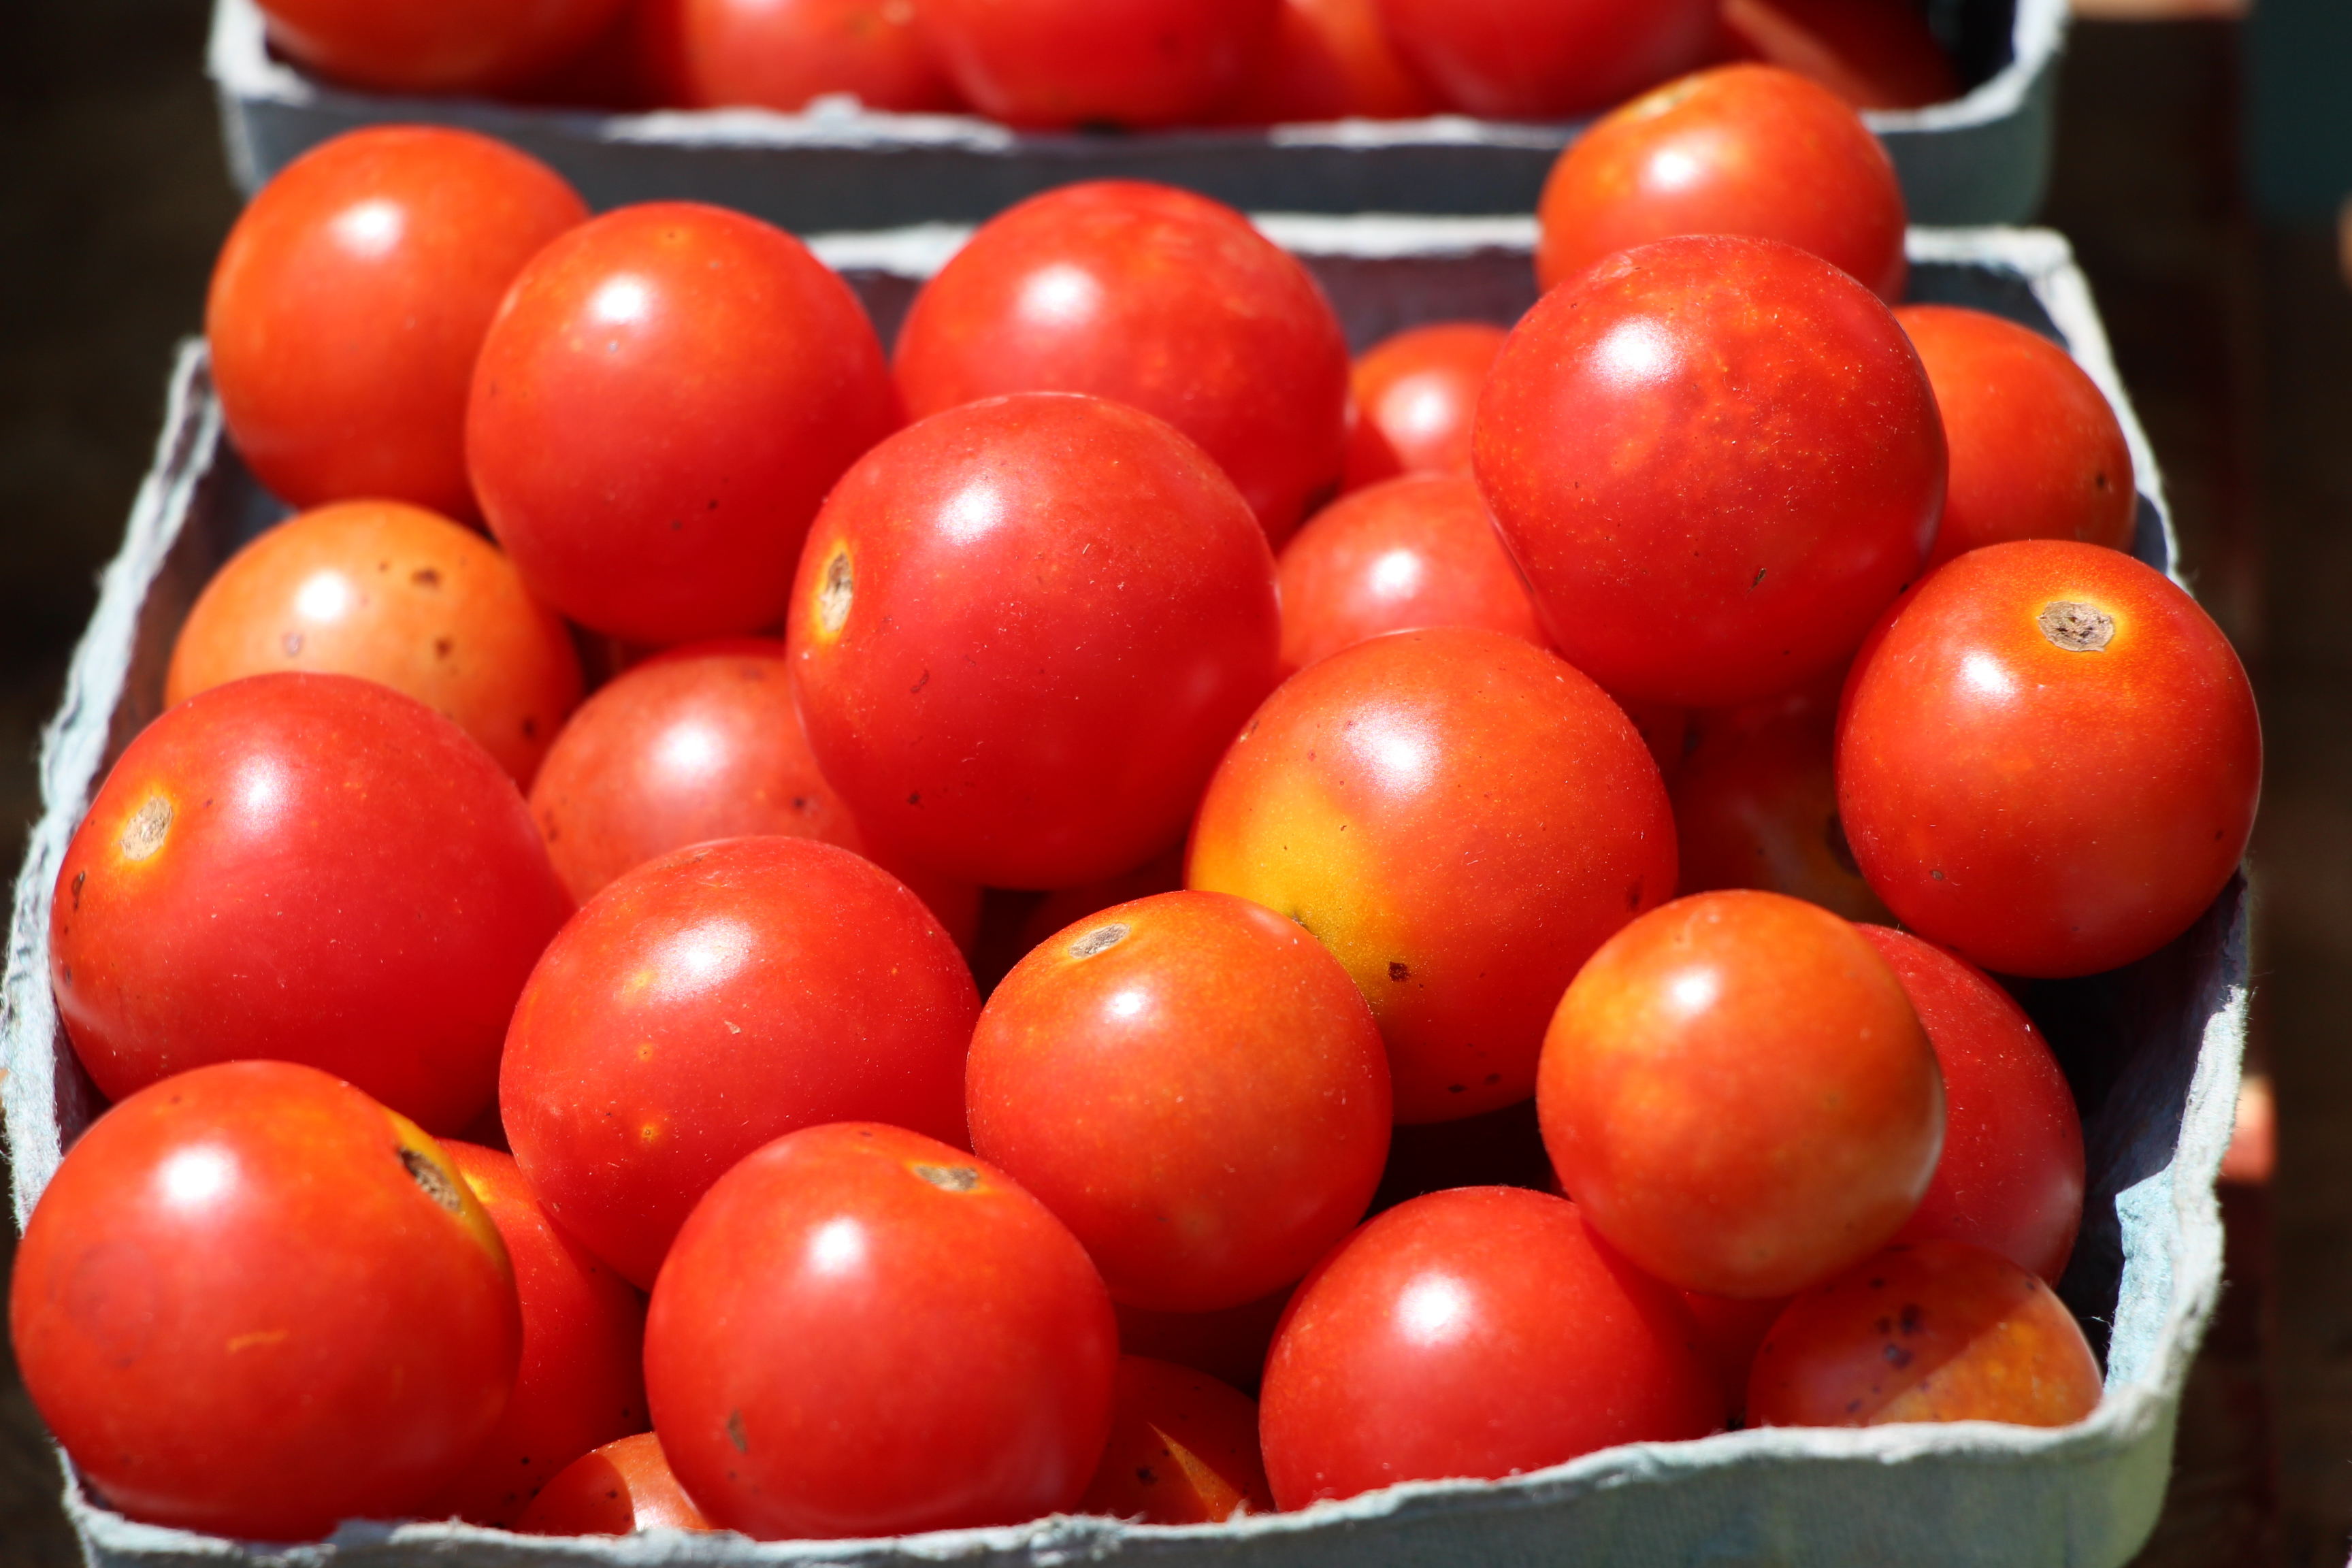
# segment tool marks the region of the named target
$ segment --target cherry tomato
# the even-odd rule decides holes
[[[812,751],[866,831],[916,862],[992,886],[1050,888],[1088,882],[1135,866],[1180,836],[1218,754],[1274,681],[1278,630],[1272,556],[1241,498],[1203,452],[1158,419],[1099,397],[1024,394],[961,407],[923,421],[877,447],[843,478],[812,533],[793,591],[788,641]]]
[[[1476,478],[1556,646],[1580,669],[1625,696],[1681,705],[1726,706],[1796,686],[1851,655],[1884,608],[1918,572],[1934,537],[1945,480],[1945,447],[1929,383],[1899,325],[1873,295],[1830,264],[1780,243],[1723,235],[1664,239],[1622,254],[1546,295],[1507,339],[1482,395],[1474,435]]]
[[[1270,1295],[1237,1307],[1202,1313],[1165,1312],[1115,1303],[1122,1352],[1129,1355],[1146,1356],[1202,1371],[1244,1392],[1254,1394],[1258,1387],[1268,1346],[1294,1289],[1288,1284]]]
[[[754,106],[793,112],[824,94],[853,93],[869,110],[907,112],[954,110],[961,102],[928,47],[913,0],[639,0],[638,45],[652,57],[664,100],[686,108]]]
[[[1852,925],[1816,906],[1777,894],[1740,889],[1684,898],[1633,921],[1593,955],[1566,991],[1545,1041],[1537,1097],[1545,1141],[1561,1181],[1597,1231],[1648,1271],[1683,1289],[1748,1299],[1787,1295],[1839,1272],[1878,1248],[1907,1220],[1928,1184],[1941,1144],[1946,1108],[1935,1054],[1895,975]]]
[[[2262,743],[2254,700],[2242,665],[2221,632],[2185,592],[2126,554],[2079,542],[2034,540],[1988,546],[1948,562],[1889,612],[1850,675],[1836,755],[1841,817],[1865,879],[1906,927],[2001,973],[2055,978],[2100,972],[2147,955],[2188,928],[2233,875],[2249,837],[2261,783]]]
[[[1349,368],[1345,339],[1323,292],[1302,264],[1258,234],[1241,215],[1204,196],[1133,181],[1068,185],[1023,202],[983,226],[917,296],[898,337],[894,368],[909,411],[916,418],[991,395],[1029,391],[1084,392],[1130,405],[1167,421],[1202,446],[1239,488],[1274,543],[1279,544],[1339,476]]]
[[[1454,0],[1380,0],[1381,16],[1397,50],[1453,109],[1488,119],[1563,120],[1591,113],[1700,63],[1715,42],[1717,0],[1485,0],[1467,5]]]
[[[1834,711],[1811,710],[1721,727],[1704,736],[1685,759],[1672,789],[1680,860],[1679,889],[1685,893],[1739,888],[1758,889],[1805,899],[1852,921],[1884,921],[1887,912],[1859,873],[1838,816],[1832,765]]]
[[[1288,121],[1326,121],[1351,118],[1391,119],[1415,118],[1438,112],[1438,100],[1404,65],[1382,26],[1377,0],[1282,0],[1270,43],[1235,96],[1225,102],[1215,118],[1227,123],[1268,124]]]
[[[522,1331],[512,1272],[496,1230],[443,1152],[412,1123],[319,1070],[285,1062],[239,1062],[199,1068],[131,1096],[98,1120],[67,1155],[32,1215],[14,1262],[9,1329],[25,1384],[44,1421],[105,1504],[144,1521],[269,1542],[315,1539],[348,1517],[391,1518],[414,1511],[461,1472],[496,1424],[514,1382]]]
[[[1204,1373],[1171,1363],[1123,1353],[1118,1363],[1111,1433],[1096,1474],[1076,1507],[1076,1512],[1128,1518],[1156,1524],[1219,1523],[1238,1512],[1275,1512],[1258,1448],[1256,1405],[1247,1396]]]
[[[1428,324],[1402,331],[1371,347],[1353,363],[1350,379],[1351,402],[1341,489],[1346,492],[1406,472],[1470,473],[1472,465],[1471,431],[1477,395],[1507,333],[1505,328],[1484,322],[1462,321]]]
[[[781,620],[793,562],[825,491],[856,457],[895,426],[898,413],[877,340],[854,293],[793,237],[740,213],[688,203],[655,203],[610,211],[546,247],[522,270],[482,344],[467,417],[467,455],[486,516],[533,591],[569,616],[600,631],[654,645],[757,630]]]
[[[272,46],[305,66],[360,87],[388,92],[496,94],[525,86],[588,47],[618,13],[625,0],[406,0],[387,6],[373,0],[260,0]]]
[[[231,438],[254,473],[278,496],[300,508],[353,497],[404,500],[460,519],[478,515],[464,452],[465,411],[474,363],[502,296],[532,254],[589,216],[580,198],[552,170],[501,142],[467,131],[388,125],[348,132],[304,153],[268,182],[236,220],[215,266],[205,316],[213,377]]]
[[[1588,956],[1624,922],[1669,897],[1675,871],[1671,814],[1656,768],[1630,723],[1608,696],[1557,657],[1496,632],[1454,627],[1392,634],[1342,651],[1297,673],[1267,700],[1230,750],[1203,797],[1188,853],[1188,886],[1247,897],[1300,923],[1334,952],[1370,1004],[1388,1047],[1398,1121],[1423,1122],[1472,1115],[1525,1099],[1531,1091],[1545,1025],[1562,990]]]
[[[916,0],[916,8],[940,64],[966,99],[990,118],[1018,126],[1055,127],[1108,124],[1140,127],[1197,121],[1239,87],[1269,42],[1280,0],[1128,0],[1108,6],[1097,0]]]
[[[516,1007],[501,1070],[499,1097],[506,1131],[530,1186],[565,1229],[635,1284],[650,1287],[677,1231],[704,1191],[740,1159],[780,1134],[815,1123],[857,1119],[884,1121],[963,1142],[963,1059],[979,1001],[961,956],[919,900],[885,872],[852,854],[813,840],[761,836],[697,846],[635,868],[595,896],[549,948]]]
[[[493,1096],[506,1023],[535,960],[572,909],[511,781],[457,726],[384,686],[341,675],[269,674],[213,689],[169,710],[134,739],[109,775],[61,861],[49,926],[51,979],[69,1041],[101,1092],[112,1100],[206,1062],[260,1058],[304,1062],[340,1076],[429,1128],[449,1132],[468,1123]]]
[[[166,705],[244,676],[287,669],[355,675],[392,687],[455,721],[527,790],[562,720],[580,700],[583,685],[579,658],[562,621],[530,597],[509,562],[481,536],[434,513],[397,502],[356,500],[306,512],[266,532],[234,555],[206,584],[179,632],[165,680]]]
[[[2023,326],[1983,312],[1950,306],[1912,305],[1895,311],[1920,357],[1935,392],[1951,458],[1945,509],[1930,566],[1982,545],[2024,538],[2074,539],[2122,551],[2132,547],[2136,524],[2137,495],[2132,459],[2118,419],[2096,384],[2057,344]]]
[[[626,1535],[649,1529],[710,1530],[712,1526],[675,1479],[656,1434],[645,1432],[614,1440],[576,1459],[548,1482],[515,1527],[520,1533],[541,1535]]]
[[[2003,1256],[1963,1242],[1944,1239],[1889,1247],[1838,1278],[1798,1296],[1775,1324],[1753,1363],[1747,1408],[1751,1424],[1775,1426],[1864,1426],[1900,1422],[1990,1420],[2039,1426],[2070,1426],[2095,1409],[2102,1393],[2099,1367],[2074,1318],[2046,1285]]]
[[[656,1430],[677,1477],[715,1523],[761,1539],[851,1537],[1019,1521],[1073,1507],[1091,1479],[1109,1429],[1118,1342],[1109,1298],[1082,1247],[1060,1222],[995,1168],[950,1146],[894,1127],[846,1121],[797,1131],[769,1144],[726,1173],[694,1211],[654,1290],[648,1322],[646,1370]]]
[[[1960,96],[1963,89],[1950,62],[1927,27],[1926,13],[1905,0],[1723,0],[1722,20],[1735,52],[1797,73],[1834,92],[1853,109],[1908,109],[1945,102]]]
[[[1276,1501],[1287,1510],[1413,1479],[1498,1478],[1544,1468],[1613,1444],[1698,1437],[1722,1426],[1722,1398],[1694,1342],[1694,1326],[1675,1292],[1643,1275],[1601,1244],[1574,1204],[1515,1187],[1459,1188],[1422,1197],[1373,1219],[1317,1268],[1295,1296],[1269,1356],[1260,1405],[1264,1457]]]

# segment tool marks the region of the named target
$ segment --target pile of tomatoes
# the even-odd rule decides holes
[[[98,1497],[137,1519],[272,1541],[319,1537],[344,1518],[448,1517],[553,1534],[680,1524],[771,1538],[866,1536],[1090,1511],[1174,1523],[1307,1505],[1418,1478],[1512,1476],[1609,1446],[1763,1425],[2080,1420],[2099,1400],[2098,1365],[2055,1295],[2084,1205],[2083,1134],[2066,1082],[2035,1026],[1990,976],[2081,976],[2144,958],[2185,931],[2233,874],[2256,805],[2260,731],[2235,655],[2184,592],[2128,555],[2136,489],[2116,416],[2063,352],[1969,310],[1902,307],[1901,200],[1876,143],[1827,91],[1780,71],[1737,66],[1636,100],[1564,156],[1544,197],[1543,299],[1513,328],[1447,322],[1350,357],[1312,278],[1233,211],[1150,184],[1072,185],[985,224],[920,293],[888,358],[846,286],[782,231],[690,203],[589,214],[544,167],[468,133],[384,128],[322,146],[259,194],[223,251],[207,322],[226,422],[253,471],[300,511],[224,566],[180,630],[165,711],[123,752],[60,865],[48,951],[66,1032],[110,1109],[64,1159],[18,1253],[10,1329],[32,1397]]]

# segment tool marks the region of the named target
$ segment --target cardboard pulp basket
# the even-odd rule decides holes
[[[2241,879],[2180,939],[2150,958],[2106,975],[2030,986],[2024,999],[2049,1034],[2084,1113],[2089,1181],[2082,1237],[2060,1288],[2105,1359],[2105,1396],[2091,1418],[2055,1431],[1980,1423],[1851,1430],[1752,1429],[1690,1442],[1623,1446],[1502,1482],[1419,1482],[1296,1512],[1184,1529],[1062,1516],[1021,1526],[863,1542],[753,1543],[737,1536],[656,1531],[624,1539],[538,1540],[451,1523],[349,1523],[326,1542],[269,1548],[138,1524],[105,1510],[68,1476],[65,1502],[93,1567],[618,1568],[630,1564],[950,1563],[989,1568],[1111,1562],[1164,1568],[1622,1565],[2114,1565],[2129,1559],[2154,1524],[2164,1489],[2184,1378],[2219,1289],[2221,1237],[2213,1183],[2231,1127],[2246,1012],[2244,892]],[[194,594],[236,544],[283,514],[226,445],[202,346],[190,343],[175,367],[164,434],[42,748],[43,816],[17,885],[0,1016],[6,1120],[20,1226],[68,1147],[102,1106],[66,1045],[49,988],[47,941],[52,885],[68,839],[114,757],[159,708],[168,651]],[[1288,216],[1260,221],[1319,274],[1358,346],[1412,322],[1471,316],[1508,322],[1533,301],[1531,221],[1350,220]],[[1988,308],[2062,339],[2121,415],[2139,480],[2139,557],[2168,568],[2173,546],[2153,459],[2110,364],[2100,324],[2063,238],[2045,231],[1913,231],[1913,296]],[[888,333],[915,286],[961,239],[955,230],[818,237],[815,248],[857,285]]]
[[[979,221],[1043,189],[1086,178],[1142,178],[1192,188],[1248,212],[1531,213],[1549,166],[1581,124],[1487,121],[1463,117],[1087,134],[1020,132],[971,115],[865,113],[848,98],[793,114],[741,110],[618,114],[517,106],[460,99],[380,95],[324,83],[271,56],[255,0],[217,0],[209,55],[233,175],[247,193],[318,142],[363,125],[403,121],[468,127],[500,138],[551,163],[597,209],[648,199],[697,199],[737,208],[797,232],[877,229],[930,220]],[[1893,156],[1914,223],[1949,225],[2024,222],[2037,210],[2050,165],[2058,58],[2068,17],[2067,0],[1921,0],[1969,90],[1943,105],[1864,114]]]

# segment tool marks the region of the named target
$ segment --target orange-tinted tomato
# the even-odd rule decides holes
[[[1351,404],[1341,489],[1346,492],[1406,472],[1470,473],[1472,461],[1471,431],[1478,395],[1507,331],[1490,322],[1440,322],[1405,330],[1373,346],[1353,363],[1350,380]]]
[[[1958,98],[1963,89],[1951,64],[1928,28],[1925,13],[1907,0],[1723,0],[1722,19],[1735,52],[1793,71],[1828,89],[1855,110],[1916,108]]]
[[[1230,123],[1269,124],[1288,121],[1325,121],[1349,118],[1397,119],[1435,114],[1440,108],[1434,96],[1402,63],[1381,24],[1377,0],[1283,0],[1270,43],[1237,94],[1222,107],[1216,118]]]
[[[1268,44],[1280,0],[1129,0],[1108,6],[1098,0],[914,0],[938,59],[966,99],[991,118],[1019,126],[1159,125],[1200,119],[1240,85]]]
[[[1484,118],[1557,121],[1589,114],[1699,63],[1715,42],[1717,0],[1483,0],[1469,5],[1452,0],[1381,0],[1381,15],[1395,46],[1413,69],[1434,87],[1449,107]]]
[[[524,87],[588,47],[618,13],[625,0],[404,0],[393,5],[372,0],[261,0],[270,41],[286,55],[329,76],[379,91],[419,93],[499,93]]]
[[[541,1535],[625,1535],[654,1528],[706,1531],[713,1528],[673,1476],[656,1434],[646,1432],[611,1441],[574,1461],[545,1485],[515,1528],[520,1533]]]
[[[1202,1372],[1164,1362],[1123,1353],[1118,1366],[1111,1432],[1097,1472],[1074,1510],[1160,1524],[1217,1523],[1242,1511],[1273,1512],[1274,1506],[1258,1448],[1256,1404],[1245,1395]]]
[[[639,0],[636,45],[649,57],[663,100],[687,108],[755,106],[790,112],[825,94],[854,93],[868,110],[909,112],[953,110],[961,101],[927,45],[914,0]]]
[[[1834,712],[1815,710],[1718,727],[1705,735],[1685,757],[1672,787],[1680,858],[1679,889],[1684,894],[1740,887],[1773,891],[1808,900],[1853,921],[1884,921],[1885,910],[1861,877],[1838,818],[1832,766]]]
[[[1204,1372],[1240,1390],[1254,1394],[1259,1384],[1267,1349],[1294,1289],[1287,1285],[1265,1297],[1231,1309],[1202,1313],[1165,1312],[1115,1303],[1122,1352],[1129,1355],[1146,1356]]]

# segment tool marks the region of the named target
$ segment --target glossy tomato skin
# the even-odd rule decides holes
[[[208,582],[180,629],[165,679],[166,706],[235,679],[277,670],[349,674],[387,684],[449,718],[494,756],[520,787],[527,790],[559,727],[582,697],[580,661],[562,620],[531,597],[510,563],[480,535],[437,514],[396,501],[351,501],[322,507],[287,521],[242,548]]]
[[[572,618],[595,629],[653,646],[757,630],[779,621],[799,545],[827,489],[854,459],[898,425],[898,410],[875,331],[850,289],[792,236],[744,215],[691,203],[652,203],[606,212],[541,252],[521,273],[482,344],[467,413],[467,458],[489,525],[535,593]]]
[[[913,0],[641,0],[635,23],[638,47],[652,58],[664,101],[689,108],[751,106],[795,112],[824,95],[852,93],[869,110],[900,112],[947,112],[961,103],[929,47]]]
[[[1273,684],[1279,631],[1272,556],[1244,502],[1202,450],[1152,416],[1097,397],[1029,393],[937,414],[879,447],[842,479],[812,533],[793,590],[787,639],[812,751],[866,831],[915,862],[992,887],[1055,888],[1087,882],[1134,867],[1178,837],[1221,751]]]
[[[1350,367],[1351,405],[1341,489],[1348,492],[1406,472],[1470,473],[1472,461],[1471,431],[1478,395],[1507,330],[1484,321],[1437,322],[1403,331],[1367,350]]]
[[[1724,235],[1665,239],[1620,254],[1547,294],[1508,338],[1482,394],[1473,435],[1475,475],[1556,647],[1599,682],[1632,698],[1690,706],[1727,706],[1791,688],[1852,655],[1880,612],[1919,571],[1933,541],[1945,480],[1944,438],[1927,379],[1897,323],[1870,292],[1828,263],[1780,243]]]
[[[1560,154],[1538,200],[1538,284],[1548,290],[1618,251],[1677,235],[1727,234],[1777,240],[1814,254],[1848,273],[1890,305],[1901,299],[1907,272],[1905,250],[1906,205],[1888,154],[1852,109],[1826,89],[1790,71],[1763,65],[1732,65],[1704,71],[1659,88],[1608,114]]]
[[[499,1078],[506,1132],[532,1189],[566,1229],[632,1283],[650,1287],[678,1227],[709,1185],[752,1150],[793,1129],[843,1120],[885,1120],[960,1143],[964,1140],[963,1059],[979,1001],[961,955],[919,900],[884,871],[849,852],[808,839],[758,836],[693,847],[641,866],[604,889],[550,946],[516,1008]]]
[[[1929,30],[1925,15],[1911,5],[1881,0],[1724,0],[1722,18],[1732,53],[1792,70],[1834,92],[1855,110],[1916,108],[1956,99],[1964,91],[1951,63]]]
[[[1380,1177],[1392,1118],[1381,1032],[1346,971],[1305,931],[1265,907],[1224,894],[1178,891],[1116,906],[1061,931],[1016,965],[992,994],[973,1034],[965,1079],[972,1146],[1047,1205],[1084,1243],[1116,1300],[1161,1310],[1204,1311],[1240,1306],[1300,1277],[1360,1217]]]
[[[1711,0],[1654,0],[1633,5],[1612,0],[1507,0],[1468,6],[1442,0],[1380,0],[1382,17],[1398,51],[1453,110],[1492,119],[1560,120],[1591,113],[1700,63],[1715,41],[1716,6]]]
[[[1985,547],[1947,563],[1890,610],[1850,677],[1840,720],[1837,760],[1841,817],[1865,879],[1906,928],[2000,973],[2051,978],[2095,973],[2140,958],[2183,931],[2233,875],[2249,837],[2260,788],[2262,743],[2254,700],[2242,665],[2225,637],[2186,592],[2128,555],[2080,542],[2031,540]]]
[[[2133,543],[2137,500],[2131,456],[2118,419],[2101,390],[2060,346],[2024,326],[1979,311],[1951,306],[1907,305],[1895,310],[1934,386],[1951,458],[1943,520],[1930,565],[1986,544],[2023,538],[2074,539],[2125,552]]]
[[[288,56],[328,76],[378,91],[422,93],[498,93],[521,88],[586,49],[619,12],[624,0],[408,0],[398,5],[373,5],[367,0],[265,0],[269,41]]]
[[[492,1099],[507,1019],[540,952],[572,910],[510,779],[454,724],[384,686],[341,675],[268,674],[212,689],[171,710],[135,738],[108,777],[61,861],[49,927],[51,980],[69,1040],[101,1092],[115,1100],[173,1074],[218,1060],[261,1058],[309,1063],[346,1079],[431,1130],[461,1129]]]
[[[1546,1144],[1563,1184],[1598,1232],[1649,1272],[1684,1290],[1748,1299],[1788,1295],[1841,1271],[1881,1247],[1908,1218],[1929,1184],[1941,1145],[1946,1107],[1935,1054],[1895,975],[1852,925],[1816,906],[1778,894],[1740,889],[1681,899],[1626,926],[1585,965],[1562,996],[1544,1044],[1537,1100]]]
[[[1128,404],[1167,421],[1203,447],[1236,484],[1276,546],[1339,473],[1349,365],[1345,338],[1319,287],[1304,267],[1222,204],[1169,186],[1118,181],[1073,184],[1028,199],[985,224],[918,295],[898,339],[894,370],[910,415],[918,418],[984,397],[1030,391],[1082,392]]]
[[[1133,0],[1109,6],[1096,0],[915,0],[937,58],[962,95],[984,115],[1018,127],[1063,127],[1100,124],[1146,127],[1201,119],[1239,87],[1269,42],[1280,0]]]
[[[1239,1512],[1275,1512],[1259,1450],[1256,1405],[1248,1396],[1202,1373],[1165,1362],[1123,1353],[1118,1364],[1112,1428],[1098,1468],[1075,1510],[1160,1524],[1219,1523]]]
[[[1387,1041],[1398,1121],[1440,1121],[1496,1109],[1529,1095],[1545,1025],[1562,989],[1589,954],[1627,921],[1668,898],[1676,868],[1671,815],[1655,764],[1617,704],[1559,658],[1498,632],[1453,626],[1387,636],[1339,652],[1294,676],[1264,705],[1227,753],[1202,802],[1188,854],[1187,886],[1247,897],[1302,924],[1339,957],[1370,1005]]]
[[[667,1528],[699,1531],[714,1528],[676,1480],[656,1435],[649,1431],[615,1439],[578,1458],[548,1482],[514,1528],[520,1533],[556,1536],[630,1534],[642,1530]]]
[[[1222,106],[1216,117],[1222,122],[1247,124],[1328,121],[1349,118],[1391,119],[1415,118],[1439,112],[1437,98],[1404,64],[1386,33],[1376,0],[1282,0],[1270,43],[1237,93]]]
[[[1680,891],[1686,893],[1744,887],[1782,893],[1813,902],[1851,921],[1885,921],[1885,909],[1861,876],[1839,822],[1833,773],[1834,710],[1797,711],[1714,727],[1690,750],[1671,786],[1680,857]]]
[[[656,1429],[677,1475],[715,1523],[762,1539],[865,1536],[1023,1521],[1072,1507],[1090,1479],[1108,1432],[1118,1342],[1108,1295],[1076,1238],[1039,1204],[993,1167],[954,1148],[894,1127],[846,1122],[803,1130],[770,1143],[726,1174],[695,1210],[655,1289],[648,1322],[646,1373]]]
[[[548,167],[501,142],[469,132],[418,126],[372,127],[332,139],[295,160],[257,193],[230,232],[214,268],[205,319],[213,376],[231,437],[257,478],[297,508],[362,497],[401,500],[463,519],[478,515],[463,451],[466,405],[475,359],[505,290],[536,251],[589,216],[580,197]]]
[[[203,1067],[129,1097],[100,1119],[67,1155],[30,1219],[10,1283],[10,1334],[27,1389],[46,1423],[105,1502],[142,1521],[267,1541],[314,1540],[346,1517],[392,1518],[414,1511],[458,1474],[491,1430],[514,1383],[522,1331],[513,1275],[495,1228],[441,1151],[413,1124],[329,1075],[296,1064],[252,1061]]]
[[[1675,1292],[1643,1275],[1601,1242],[1573,1203],[1512,1187],[1473,1187],[1432,1194],[1380,1215],[1335,1251],[1300,1288],[1276,1337],[1260,1397],[1261,1440],[1275,1500],[1285,1510],[1416,1479],[1501,1478],[1549,1466],[1616,1443],[1696,1438],[1722,1426],[1723,1401],[1696,1348],[1692,1321]]]

